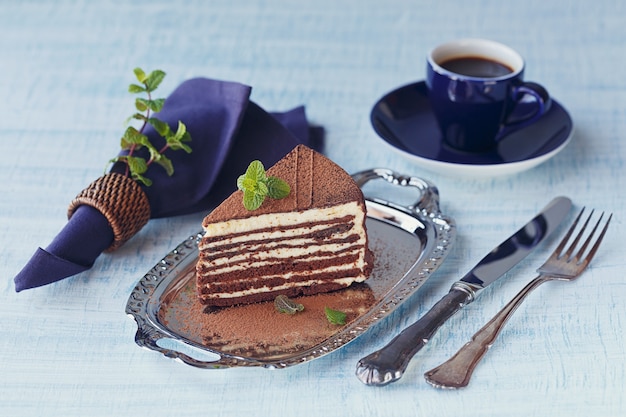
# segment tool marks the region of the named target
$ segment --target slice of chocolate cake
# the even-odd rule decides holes
[[[243,207],[243,191],[236,191],[203,220],[205,234],[199,245],[199,258],[196,268],[198,297],[204,305],[225,306],[273,300],[279,293],[289,297],[327,292],[347,287],[353,283],[365,281],[372,269],[372,255],[369,250],[365,226],[366,210],[361,190],[344,170],[324,156],[300,144],[267,171],[268,175],[275,176],[287,182],[292,190],[286,198],[278,200],[266,199],[258,210],[249,211]]]

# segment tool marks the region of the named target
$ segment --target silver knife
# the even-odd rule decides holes
[[[356,375],[365,385],[385,385],[401,378],[412,357],[423,347],[442,324],[464,306],[472,302],[482,290],[495,281],[523,259],[541,242],[553,232],[567,215],[572,205],[570,198],[558,197],[553,200],[533,219],[488,254],[460,280],[454,283],[448,293],[439,301],[419,320],[405,329],[383,348],[361,359],[357,364]]]

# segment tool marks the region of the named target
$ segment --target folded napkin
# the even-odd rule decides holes
[[[151,218],[159,218],[211,210],[236,189],[236,178],[245,171],[251,160],[260,159],[266,167],[271,166],[298,144],[304,144],[321,151],[323,136],[322,128],[309,126],[303,106],[284,113],[268,113],[249,99],[252,88],[239,83],[219,81],[202,78],[194,78],[183,83],[167,98],[158,118],[167,123],[175,131],[179,120],[183,122],[191,136],[191,153],[167,150],[166,154],[172,161],[175,171],[171,177],[160,166],[151,166],[145,175],[153,181],[151,186],[140,185],[124,176],[125,166],[120,163],[113,165],[109,174],[91,184],[70,205],[68,223],[45,249],[39,248],[14,280],[17,291],[43,286],[82,272],[90,268],[101,253],[115,249],[134,234]],[[125,210],[139,211],[139,219],[129,235],[120,237],[128,228],[125,224],[127,215]],[[158,149],[165,141],[148,125],[144,132]],[[106,199],[99,197],[105,191],[110,193],[107,199],[117,199],[121,208],[109,206]],[[131,187],[131,194],[118,195],[124,187]],[[147,157],[144,148],[135,154]],[[133,187],[144,191],[136,193]]]

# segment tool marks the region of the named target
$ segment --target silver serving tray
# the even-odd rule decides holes
[[[284,368],[321,357],[345,345],[365,332],[368,328],[388,315],[420,288],[445,259],[456,236],[455,222],[440,212],[438,190],[433,184],[420,178],[404,176],[387,169],[374,169],[354,174],[353,178],[361,188],[372,179],[381,179],[410,191],[418,190],[419,198],[414,204],[404,205],[369,195],[364,188],[367,210],[367,226],[371,249],[376,257],[375,266],[371,276],[365,281],[374,297],[368,309],[346,325],[337,327],[337,332],[313,347],[281,354],[254,356],[233,354],[206,345],[200,338],[190,337],[184,323],[162,319],[170,308],[184,308],[190,297],[181,298],[181,294],[194,288],[195,266],[198,255],[197,245],[203,234],[189,237],[168,254],[141,279],[131,293],[126,306],[126,313],[136,321],[138,328],[134,340],[139,346],[153,350],[192,366],[210,369],[249,366],[259,366],[269,368]],[[387,189],[387,195],[400,188],[377,183]]]

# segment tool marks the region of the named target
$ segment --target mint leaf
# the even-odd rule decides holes
[[[177,130],[173,135],[170,130],[167,135],[165,135],[167,144],[171,149],[176,150],[184,150],[188,153],[191,153],[191,148],[183,142],[191,141],[191,135],[187,132],[185,124],[180,121],[179,120]]]
[[[122,149],[129,149],[133,145],[140,146],[147,141],[147,137],[138,131],[134,127],[130,126],[126,130],[121,140],[121,145]]]
[[[258,182],[261,181],[265,181],[266,177],[265,170],[263,165],[260,161],[256,160],[250,163],[246,171],[245,176]]]
[[[240,175],[237,181],[237,186],[239,190],[245,191],[249,191],[253,192],[256,182],[254,179],[248,178],[244,175]]]
[[[346,313],[336,310],[334,310],[328,307],[325,307],[324,309],[327,320],[332,324],[339,325],[345,325],[347,316]]]
[[[290,194],[290,187],[288,183],[277,177],[272,176],[267,179],[268,196],[273,199],[282,199],[286,197]]]
[[[144,71],[140,68],[135,68],[134,71],[135,75],[137,79],[140,83],[144,83],[146,79],[146,76]]]
[[[137,98],[135,104],[136,109],[143,112],[149,109],[157,114],[161,110],[164,104],[164,99],[159,99],[153,100],[141,98]]]
[[[147,169],[147,164],[144,158],[127,155],[124,159],[128,166],[131,176],[134,180],[142,183],[147,186],[151,186],[152,182],[151,180],[143,176]]]
[[[148,123],[153,126],[157,133],[163,137],[166,137],[169,133],[170,135],[170,128],[168,124],[156,118],[153,117],[148,119]]]
[[[145,159],[140,157],[128,156],[126,156],[126,162],[128,163],[130,170],[132,173],[141,174],[145,173],[147,169],[147,165]]]
[[[192,141],[192,139],[191,134],[187,131],[185,131],[185,132],[181,139],[180,138],[180,142],[188,142]]]
[[[130,84],[128,90],[129,92],[134,94],[144,92],[146,91],[145,87],[135,84]]]
[[[178,123],[176,134],[175,132],[173,139],[177,141],[182,141],[185,137],[187,133],[186,129],[186,125],[180,121]]]
[[[240,175],[238,178],[236,183],[237,187],[238,190],[245,191],[245,187],[244,184],[246,177],[245,179],[245,175]]]
[[[161,153],[158,158],[153,161],[164,168],[168,176],[172,176],[174,172],[174,168],[172,163],[171,160]]]
[[[143,98],[137,98],[135,101],[135,107],[139,112],[143,112],[147,111],[149,107],[147,103],[148,100]]]
[[[149,100],[147,104],[153,112],[157,113],[161,111],[165,101],[165,99],[156,99],[152,100]]]
[[[244,206],[247,210],[252,211],[258,209],[264,201],[264,197],[259,194],[252,191],[244,191],[244,195],[243,202]]]
[[[290,299],[286,296],[281,294],[276,297],[274,301],[274,305],[276,310],[281,313],[292,315],[296,313],[304,310],[304,304],[297,303]]]
[[[266,183],[262,181],[258,182],[256,184],[255,192],[261,196],[264,197],[268,195],[268,187]]]
[[[190,140],[191,137],[187,132],[180,141],[178,141],[173,137],[168,137],[167,139],[167,143],[169,147],[173,150],[183,150],[188,153],[191,153],[192,151],[191,147],[182,142]],[[188,137],[190,139],[185,139]]]
[[[148,91],[152,91],[156,90],[164,78],[166,74],[163,71],[159,70],[153,70],[148,76],[145,80],[144,82]]]
[[[152,185],[152,181],[148,178],[142,175],[135,173],[134,172],[131,176],[135,181],[143,183],[146,186],[150,186]]]
[[[148,141],[147,136],[144,144],[148,150],[150,155],[150,159],[149,162],[157,162],[161,157],[165,157]],[[145,163],[148,164],[148,162]]]
[[[145,115],[141,113],[136,113],[130,117],[128,121],[130,121],[130,119],[134,119],[142,121],[147,121],[147,119]]]

